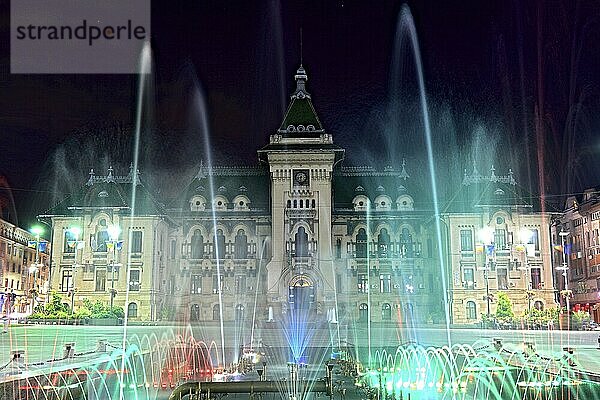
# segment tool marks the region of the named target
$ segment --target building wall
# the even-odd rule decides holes
[[[160,216],[136,217],[132,220],[124,215],[108,212],[88,212],[76,217],[54,217],[52,221],[56,245],[52,257],[52,266],[51,288],[63,296],[63,302],[68,304],[72,302],[75,311],[82,306],[84,299],[97,300],[110,304],[112,288],[115,292],[113,304],[131,312],[130,318],[147,320],[155,318],[159,311],[156,309],[164,289],[162,285],[165,276],[166,258],[168,242],[168,225]],[[67,243],[66,231],[76,226],[82,230],[79,240],[84,243],[80,249],[70,249]],[[105,243],[110,239],[106,229],[114,225],[120,227],[121,231],[119,238],[123,243],[121,251]],[[141,248],[133,248],[139,243],[132,232],[141,232]]]
[[[572,311],[588,311],[596,322],[600,322],[600,203],[595,195],[595,190],[591,189],[585,192],[580,202],[575,196],[567,199],[563,213],[555,218],[552,225],[552,239],[558,250],[554,252],[554,264],[556,275],[557,289],[565,290],[565,272],[560,269],[566,261],[568,269],[568,288],[571,292],[570,302]],[[560,246],[565,242],[569,249],[566,255],[562,253]],[[560,299],[562,306],[566,306],[565,296],[561,294]],[[569,233],[564,239],[558,234],[562,231]]]
[[[14,310],[20,312],[31,312],[32,303],[36,305],[45,297],[47,287],[46,282],[48,277],[49,265],[48,255],[51,247],[49,242],[45,252],[37,252],[39,268],[29,270],[36,262],[36,249],[28,247],[28,241],[36,241],[36,237],[29,232],[6,221],[0,219],[0,293],[13,293],[17,296]],[[33,292],[29,291],[34,288],[40,300],[32,301]]]
[[[522,315],[529,307],[541,306],[546,308],[555,306],[548,218],[540,213],[498,210],[494,211],[488,210],[480,213],[446,214],[443,218],[448,246],[451,275],[449,281],[451,297],[453,323],[468,324],[480,322],[483,316],[488,314],[488,289],[491,297],[489,313],[493,315],[496,311],[498,292],[502,291],[507,294],[513,305],[513,309],[516,316]],[[520,232],[525,229],[538,232],[538,244],[533,251],[527,251],[527,242],[520,237]],[[504,240],[495,237],[488,244],[482,234],[484,229],[488,229],[495,234],[497,230],[504,233]],[[461,230],[464,238],[466,232],[470,238],[461,247]],[[485,246],[494,244],[494,251],[486,255]],[[475,304],[475,310],[468,316],[469,306]],[[539,271],[539,279],[533,276],[532,271]]]

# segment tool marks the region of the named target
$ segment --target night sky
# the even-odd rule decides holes
[[[141,175],[166,204],[191,178],[206,153],[197,94],[205,98],[213,163],[224,165],[255,165],[257,151],[280,124],[289,95],[294,86],[293,75],[300,62],[300,33],[302,29],[302,57],[309,76],[308,87],[321,120],[336,142],[347,150],[346,165],[398,166],[405,157],[412,176],[427,179],[427,164],[413,58],[409,49],[399,49],[395,40],[402,1],[152,1],[153,76],[145,99],[144,127],[140,147]],[[498,174],[513,168],[521,185],[558,203],[562,195],[599,185],[600,121],[600,1],[543,0],[445,1],[409,1],[421,48],[437,166],[443,183],[449,187],[459,182],[464,168],[471,170],[474,160],[483,173],[494,163]],[[90,168],[103,172],[112,164],[124,174],[132,158],[132,136],[137,98],[138,77],[133,75],[11,75],[9,52],[9,1],[0,2],[0,184],[12,188],[16,211],[5,198],[2,214],[24,226],[66,194],[84,183]]]

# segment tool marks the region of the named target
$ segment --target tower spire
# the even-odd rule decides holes
[[[304,65],[303,64],[303,35],[302,26],[300,29],[300,66]]]

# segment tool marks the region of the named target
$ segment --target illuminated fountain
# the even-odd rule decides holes
[[[124,352],[120,343],[111,343],[104,340],[99,341],[97,348],[79,353],[75,351],[75,343],[66,344],[61,357],[39,362],[26,362],[23,354],[15,354],[9,363],[4,367],[0,392],[6,398],[23,399],[154,399],[166,397],[176,386],[188,381],[211,381],[221,357],[214,342],[208,343],[196,340],[188,329],[187,333],[182,335],[173,331],[143,335],[134,334],[127,337]]]
[[[458,345],[439,347],[426,347],[415,344],[398,347],[394,350],[378,350],[373,368],[365,369],[361,376],[357,381],[357,386],[363,388],[368,397],[380,397],[388,399],[492,399],[496,400],[515,399],[600,399],[600,386],[598,379],[580,371],[571,356],[567,353],[554,357],[543,357],[536,353],[532,343],[525,343],[521,351],[512,351],[503,347],[501,339],[493,342],[480,342],[477,347],[466,345]]]

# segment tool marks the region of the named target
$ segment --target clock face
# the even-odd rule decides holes
[[[301,185],[303,186],[308,185],[308,178],[309,178],[307,170],[298,170],[294,172],[294,183],[297,185]]]

